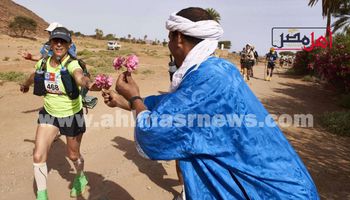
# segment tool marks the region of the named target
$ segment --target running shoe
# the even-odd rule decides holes
[[[85,192],[86,188],[86,187],[88,183],[87,177],[84,175],[77,175],[74,180],[72,189],[71,190],[70,195],[71,197],[75,197],[79,196]]]
[[[48,200],[48,195],[47,190],[40,190],[42,191],[37,191],[37,200]]]

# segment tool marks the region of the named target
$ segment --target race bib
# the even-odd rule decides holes
[[[48,93],[58,94],[62,94],[63,93],[59,86],[60,75],[61,74],[57,73],[46,72],[45,75],[45,87]]]

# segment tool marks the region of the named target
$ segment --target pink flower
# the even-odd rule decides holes
[[[135,55],[131,55],[127,57],[125,62],[125,66],[129,72],[131,72],[135,70],[136,70],[137,66],[139,62],[139,60],[137,56]]]
[[[103,88],[108,89],[112,86],[113,82],[113,79],[110,77],[104,74],[99,74],[101,75],[97,75],[95,79],[95,82],[98,88]]]
[[[125,60],[125,58],[121,57],[116,57],[113,62],[113,67],[114,65],[115,70],[119,70],[123,65]]]
[[[112,77],[107,76],[106,78],[106,82],[105,83],[104,88],[108,89],[112,86],[113,82],[113,81]]]
[[[114,66],[115,70],[119,70],[120,69],[124,66],[126,67],[128,72],[131,72],[136,70],[138,65],[139,61],[138,57],[136,55],[132,54],[125,58],[120,56],[115,58],[113,62],[113,68]]]

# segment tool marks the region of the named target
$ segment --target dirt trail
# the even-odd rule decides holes
[[[334,93],[324,88],[320,85],[313,83],[301,81],[301,79],[294,76],[290,76],[285,74],[283,69],[277,69],[277,73],[273,77],[271,82],[267,82],[263,80],[263,75],[264,67],[262,64],[254,68],[259,78],[251,80],[248,84],[270,113],[278,115],[287,114],[291,115],[300,114],[312,114],[314,126],[309,128],[294,127],[294,126],[282,128],[283,132],[300,156],[307,167],[317,187],[322,199],[350,199],[350,146],[350,138],[337,136],[326,132],[320,127],[318,119],[319,115],[327,111],[333,111],[339,109],[335,104]]]

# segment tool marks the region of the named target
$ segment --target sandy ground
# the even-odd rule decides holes
[[[90,95],[98,96],[100,103],[87,114],[87,122],[90,126],[83,138],[82,149],[85,160],[85,168],[90,187],[84,196],[76,199],[102,200],[131,199],[171,199],[179,193],[180,189],[178,185],[174,161],[150,161],[139,156],[134,146],[132,122],[124,123],[131,118],[128,112],[109,108],[105,106],[98,92],[91,92]],[[322,199],[350,199],[350,150],[349,146],[350,138],[339,137],[325,132],[318,125],[316,116],[326,111],[339,109],[334,104],[333,93],[316,84],[304,82],[297,78],[284,75],[281,68],[270,83],[263,80],[263,74],[264,66],[261,64],[255,67],[255,78],[248,82],[249,86],[270,112],[274,114],[290,114],[309,113],[315,116],[313,128],[286,127],[282,129],[308,168],[317,186]],[[18,89],[18,84],[13,82],[6,82],[0,84],[0,187],[0,199],[35,199],[32,163],[32,152],[34,145],[37,113],[43,102],[42,98],[31,95],[32,90],[26,94],[21,94]],[[48,188],[50,200],[72,199],[69,195],[71,182],[74,177],[73,165],[65,156],[65,137],[60,137],[52,146],[47,163],[49,170]],[[32,70],[33,62],[21,60],[19,53],[24,50],[37,51],[44,40],[34,41],[10,38],[6,36],[0,36],[0,72],[9,71],[19,71],[28,72]],[[167,91],[169,83],[167,70],[167,58],[160,59],[160,62],[149,57],[145,57],[140,61],[149,67],[159,66],[159,70],[152,74],[137,74],[136,79],[139,84],[142,95],[158,94]],[[10,57],[10,61],[3,61],[3,57]],[[112,117],[113,121],[107,121],[107,117]]]

